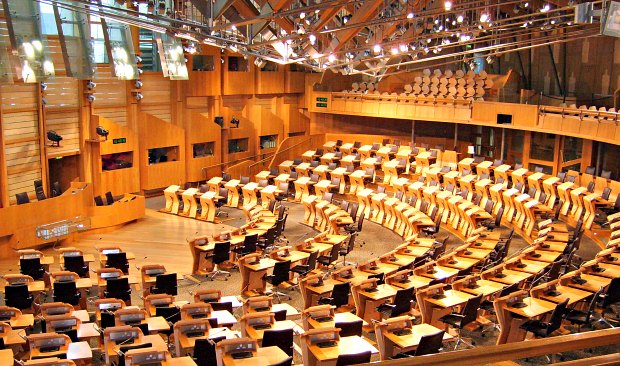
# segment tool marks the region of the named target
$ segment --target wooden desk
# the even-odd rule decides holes
[[[252,207],[258,204],[258,199],[257,194],[258,188],[258,184],[254,182],[250,182],[243,187],[242,190],[244,201],[244,206],[247,206]]]
[[[560,294],[551,293],[545,290],[539,292],[531,291],[533,297],[537,297],[544,300],[558,304],[568,299],[568,305],[571,305],[582,300],[583,300],[592,295],[592,292],[587,291],[567,286],[557,285],[554,290]]]
[[[527,306],[520,308],[509,306],[505,306],[505,309],[517,315],[530,319],[544,314],[553,311],[558,304],[545,300],[531,297],[523,298],[523,301]]]
[[[387,284],[383,284],[376,287],[376,291],[372,292],[361,290],[358,291],[359,303],[356,303],[356,315],[364,320],[368,323],[370,323],[374,320],[379,322],[381,319],[381,313],[376,310],[376,308],[387,300],[392,298],[396,295],[397,289]]]
[[[4,349],[0,350],[0,366],[13,366],[15,361],[14,360],[14,355],[12,349]]]
[[[295,193],[294,199],[297,203],[301,201],[310,195],[309,188],[312,183],[309,177],[308,177],[303,176],[298,178],[298,179],[294,181]]]
[[[222,361],[224,366],[256,366],[275,365],[280,363],[287,359],[288,355],[277,346],[271,346],[269,347],[259,347],[253,357],[241,359],[234,359],[228,354],[223,354]]]
[[[307,318],[309,329],[326,328],[335,328],[335,323],[353,322],[357,321],[362,320],[365,327],[369,324],[366,321],[354,314],[349,312],[343,312],[341,313],[335,313],[331,320],[322,322],[320,322],[311,317]]]
[[[241,336],[238,331],[232,331],[228,328],[224,327],[219,327],[215,328],[210,328],[208,332],[204,336],[194,337],[189,337],[184,333],[179,332],[175,332],[175,337],[176,337],[175,341],[177,349],[176,350],[176,357],[187,354],[187,352],[194,354],[193,353],[196,340],[200,339],[215,338],[223,336],[227,339],[237,338]]]
[[[229,181],[224,185],[227,190],[228,188],[228,195],[227,206],[237,208],[239,204],[240,195],[239,192],[240,180],[234,179],[233,179]]]
[[[177,195],[177,191],[180,190],[180,186],[176,185],[171,185],[164,190],[164,195],[166,204],[163,210],[170,213],[174,214],[178,214],[180,205],[179,200]]]
[[[246,326],[246,331],[249,338],[256,339],[260,344],[263,338],[265,330],[276,330],[293,329],[297,327],[297,325],[294,321],[290,320],[285,320],[283,321],[277,321],[271,325],[271,328],[265,329],[256,329],[250,325]]]
[[[241,293],[250,293],[257,291],[260,293],[264,293],[266,289],[266,283],[263,278],[269,269],[273,267],[277,261],[270,258],[261,258],[257,264],[253,264],[253,262],[240,261],[239,267],[243,267],[242,271],[242,284]]]
[[[279,164],[279,171],[284,174],[291,174],[291,169],[293,166],[293,164],[294,162],[290,160],[286,160]]]
[[[583,273],[579,276],[584,280],[586,280],[586,282],[582,284],[576,283],[569,279],[566,285],[571,287],[588,291],[593,293],[597,291],[602,287],[607,287],[611,283],[611,279],[609,278],[594,275]]]
[[[442,326],[442,323],[438,320],[441,316],[449,314],[452,310],[452,308],[460,306],[466,303],[469,299],[475,297],[472,294],[455,290],[446,290],[442,292],[445,297],[441,298],[425,295],[417,297],[422,300],[420,304],[420,309],[423,323],[430,324],[436,326]]]
[[[310,364],[306,366],[311,366],[334,365],[339,355],[344,354],[355,354],[367,351],[371,351],[372,354],[377,354],[378,350],[364,339],[358,336],[351,336],[349,337],[341,337],[336,346],[325,348],[321,348],[313,344],[308,345],[308,349],[310,353]]]
[[[418,348],[422,336],[434,334],[441,330],[429,324],[421,323],[423,324],[414,325],[410,328],[412,332],[406,335],[397,335],[392,331],[383,331],[384,339],[387,341],[385,345],[385,355],[382,354],[382,359],[386,360],[390,357],[394,356],[396,348],[400,352],[409,352]],[[445,332],[443,338],[444,342],[452,340],[454,338],[447,332]]]
[[[223,178],[221,177],[211,177],[207,182],[207,186],[208,184],[209,191],[213,192],[217,194],[219,193],[219,189],[223,180]]]
[[[481,279],[477,279],[475,286],[458,286],[458,289],[454,286],[452,287],[462,292],[466,292],[475,296],[479,295],[483,295],[483,298],[499,292],[506,286],[503,284],[497,282]]]

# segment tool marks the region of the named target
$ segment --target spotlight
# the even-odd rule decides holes
[[[92,94],[89,94],[87,97],[88,101],[92,103],[93,102],[96,100],[96,96]]]
[[[93,90],[96,86],[97,84],[91,80],[88,81],[86,86],[88,90]]]
[[[489,65],[494,63],[494,59],[493,56],[490,55],[486,57],[486,61],[488,65],[489,63]]]
[[[490,18],[489,14],[486,13],[482,13],[480,16],[480,21],[481,23],[485,23],[489,21],[490,19]]]
[[[43,82],[42,83],[41,81],[40,86],[42,92],[46,90],[48,86],[47,83]]]
[[[448,0],[447,0],[445,1],[444,2],[444,8],[446,11],[450,11],[451,10],[453,5],[452,1]]]
[[[551,11],[551,6],[547,3],[546,2],[540,10],[541,13],[545,13],[549,11],[550,9]]]
[[[347,15],[343,16],[342,20],[344,24],[349,23],[347,22],[351,19],[351,15]]]
[[[47,105],[48,104],[48,100],[44,97],[41,98],[41,102],[43,105]]]
[[[309,40],[312,45],[314,45],[316,42],[316,36],[314,34],[310,34],[309,36]]]
[[[135,56],[136,63],[142,63],[142,58],[138,55]]]
[[[254,62],[255,65],[260,69],[264,68],[266,65],[266,61],[264,59],[260,58],[256,58]]]
[[[303,12],[302,12],[299,14],[299,18],[302,19],[306,18],[305,17],[305,13]]]
[[[143,93],[138,92],[136,93],[135,93],[134,97],[136,101],[139,101],[143,99],[145,97],[141,94]]]
[[[399,52],[398,48],[396,47],[392,47],[391,51],[392,55],[397,55]]]
[[[456,19],[456,20],[458,23],[462,23],[464,20],[464,15],[460,14],[462,15],[458,15]]]
[[[404,53],[408,51],[408,46],[406,44],[402,44],[399,46],[400,52]]]
[[[414,17],[414,13],[413,12],[409,12],[407,15],[407,19],[412,19]]]
[[[374,45],[373,50],[374,53],[380,53],[381,51],[381,46],[379,44],[375,44],[377,45]]]
[[[59,134],[52,130],[49,130],[47,133],[47,137],[52,143],[51,147],[52,146],[60,147],[59,146],[60,141],[63,139]]]
[[[109,130],[108,130],[101,126],[97,126],[96,128],[96,132],[98,136],[104,137],[105,140],[103,141],[107,141],[107,139],[109,134]]]
[[[141,82],[142,81],[138,79],[134,81],[134,86],[136,89],[140,89],[143,85],[143,83]]]
[[[230,122],[233,127],[230,128],[239,128],[239,126],[240,120],[234,117],[233,116]]]
[[[328,61],[331,63],[334,63],[332,62],[336,61],[336,56],[334,54],[330,54],[328,57]]]

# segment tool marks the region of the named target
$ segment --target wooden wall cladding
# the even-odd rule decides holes
[[[296,72],[288,70],[285,71],[284,92],[287,93],[300,93],[298,94],[304,93],[305,85],[305,72]]]
[[[179,184],[185,180],[185,173],[186,169],[185,164],[185,140],[185,130],[145,112],[139,113],[140,137],[140,174],[141,190],[147,190],[158,189],[174,184]],[[178,146],[178,160],[158,163],[149,165],[148,158],[148,150],[154,148],[173,147]]]
[[[138,192],[140,189],[140,176],[139,172],[140,166],[140,153],[138,149],[138,139],[137,135],[134,131],[107,118],[97,115],[92,116],[94,124],[103,127],[109,131],[109,137],[107,141],[92,143],[93,147],[93,169],[94,195],[102,195],[109,191],[116,195],[129,192]],[[102,167],[102,161],[101,156],[103,155],[130,152],[133,154],[133,167],[115,170],[104,171]],[[126,143],[114,144],[113,139],[126,138]],[[91,135],[95,136],[94,131]]]
[[[236,54],[232,54],[227,52],[224,56],[225,60],[222,71],[223,77],[223,84],[222,95],[246,95],[255,93],[255,78],[254,74],[256,68],[251,59],[247,60],[248,64],[248,71],[228,71],[229,57],[238,57],[243,58],[243,56]]]
[[[94,90],[92,91],[96,99],[93,104],[94,110],[94,114],[107,118],[118,124],[124,126],[128,124],[127,105],[127,82],[120,80],[113,76],[109,65],[98,65],[97,74],[94,80],[97,84]]]
[[[238,96],[224,96],[221,100],[221,105],[219,109],[219,115],[223,116],[224,120],[223,161],[229,162],[246,159],[256,155],[257,151],[255,144],[255,138],[257,135],[255,124],[258,122],[251,120],[252,99],[246,96],[240,95]],[[228,153],[228,140],[233,139],[243,139],[248,138],[248,151],[242,152],[238,152]],[[238,128],[230,128],[230,122],[233,117],[239,119],[240,123]]]
[[[255,90],[256,94],[275,94],[284,92],[285,88],[285,73],[281,69],[284,67],[279,65],[277,71],[268,71],[262,70],[257,68],[255,73],[256,77],[255,81],[256,85]]]
[[[141,78],[143,85],[140,91],[144,97],[140,102],[140,110],[167,122],[173,122],[171,107],[171,81],[163,76],[161,73],[144,73]]]
[[[40,138],[38,100],[39,84],[16,84],[0,86],[0,94],[2,110],[2,128],[4,148],[4,158],[6,165],[6,194],[9,198],[9,204],[15,204],[15,193],[27,192],[32,200],[35,196],[33,181],[42,178],[42,168]]]
[[[222,151],[221,128],[218,124],[214,123],[213,118],[207,113],[192,111],[186,124],[186,136],[187,140],[186,149],[186,181],[193,182],[204,180],[208,177],[214,176],[221,172],[221,167],[216,165],[222,162]],[[213,156],[194,157],[193,145],[197,143],[207,143],[213,141]],[[206,167],[210,167],[205,173],[201,169]]]
[[[185,88],[187,96],[216,96],[221,95],[222,64],[220,60],[221,52],[219,48],[204,45],[201,54],[191,55],[188,58],[188,64],[189,80],[182,82],[184,88]],[[194,70],[194,59],[200,57],[200,56],[211,57],[213,62],[213,71],[204,71]]]
[[[59,147],[48,147],[46,151],[47,158],[62,156],[80,154],[80,128],[79,111],[76,109],[52,109],[45,111],[45,125],[47,130],[53,130],[63,137]]]

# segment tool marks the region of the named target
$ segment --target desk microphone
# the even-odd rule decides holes
[[[124,357],[125,353],[120,350],[121,346],[137,338],[130,337],[115,345],[119,348],[113,351],[119,356]]]

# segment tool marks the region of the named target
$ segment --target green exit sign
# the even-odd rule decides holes
[[[121,144],[126,143],[126,138],[115,138],[117,139],[113,139],[113,144]]]
[[[329,100],[325,97],[317,97],[316,100],[318,102],[326,102]]]
[[[316,107],[325,108],[327,108],[327,103],[316,103]]]

